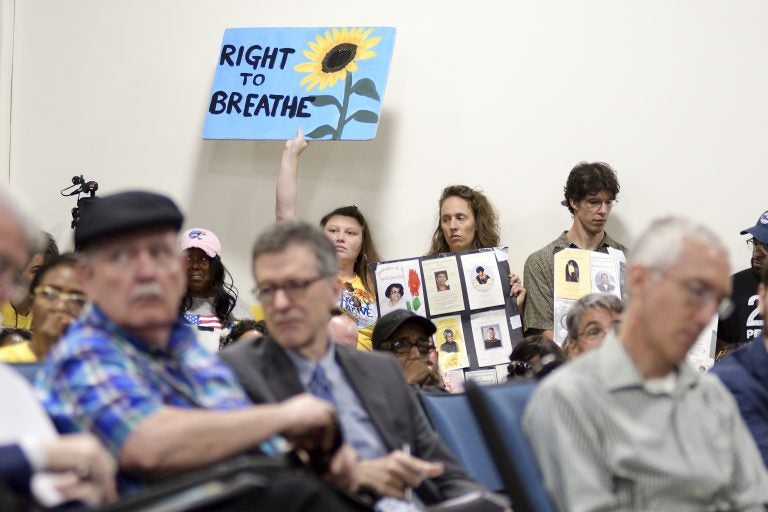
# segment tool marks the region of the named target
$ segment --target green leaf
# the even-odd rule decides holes
[[[413,299],[413,309],[416,310],[420,309],[421,305],[421,304],[420,300],[418,296],[415,296]]]
[[[347,120],[353,120],[364,123],[376,123],[379,118],[377,114],[371,111],[365,110],[358,110]]]
[[[341,110],[341,105],[339,101],[333,96],[329,95],[321,95],[317,96],[314,96],[314,98],[311,102],[313,106],[320,107],[331,105],[335,105],[337,109]]]
[[[353,93],[379,101],[380,101],[380,97],[376,89],[375,83],[371,79],[363,78],[354,84],[352,88]]]
[[[306,134],[306,138],[318,139],[329,135],[333,136],[335,133],[335,129],[329,125],[325,124],[318,127]]]
[[[407,301],[406,304],[406,308],[408,311],[412,311],[412,309],[410,301]]]

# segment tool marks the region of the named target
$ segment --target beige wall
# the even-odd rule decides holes
[[[743,268],[750,257],[737,231],[753,223],[768,204],[764,194],[768,127],[768,3],[762,1],[692,0],[599,1],[549,0],[460,2],[395,0],[379,3],[332,0],[267,3],[250,0],[16,0],[13,53],[12,125],[9,166],[10,185],[27,193],[44,225],[62,242],[69,239],[71,199],[57,196],[75,173],[99,181],[103,193],[139,186],[165,191],[178,200],[188,214],[187,226],[206,226],[219,234],[225,246],[224,258],[243,292],[251,288],[247,253],[256,234],[274,218],[274,181],[282,143],[202,141],[201,131],[220,40],[226,27],[269,26],[390,25],[398,30],[378,139],[368,142],[313,143],[305,154],[300,179],[300,215],[313,222],[334,206],[355,203],[369,215],[382,254],[390,259],[424,253],[436,221],[436,200],[444,184],[463,183],[486,190],[499,210],[512,267],[521,270],[525,257],[569,227],[569,214],[559,203],[568,170],[580,160],[606,160],[618,170],[623,191],[607,230],[629,245],[651,218],[668,213],[686,214],[712,225],[732,249],[732,261]]]

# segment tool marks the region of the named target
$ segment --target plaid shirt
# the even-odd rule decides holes
[[[127,439],[141,422],[163,406],[225,410],[247,407],[250,403],[231,371],[217,356],[209,353],[197,343],[193,329],[180,322],[173,326],[167,349],[157,347],[130,335],[112,322],[97,306],[91,306],[49,354],[36,384],[40,398],[60,432],[89,431],[97,436],[116,457]]]

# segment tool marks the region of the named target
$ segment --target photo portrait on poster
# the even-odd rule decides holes
[[[610,293],[620,298],[621,292],[620,261],[617,261],[612,255],[595,252],[591,252],[591,270],[593,278],[592,287],[592,292]]]
[[[376,281],[378,297],[379,310],[381,316],[398,309],[406,309],[426,318],[426,307],[424,303],[424,294],[418,260],[414,259],[379,264],[376,268],[374,276]]]
[[[559,252],[554,255],[555,298],[562,298],[572,300],[576,300],[592,291],[590,259],[592,252],[578,249],[567,248]]]
[[[465,309],[461,283],[456,256],[452,255],[445,257],[422,259],[421,265],[425,279],[425,284],[430,316],[434,316],[462,311]]]
[[[499,365],[507,362],[512,349],[509,330],[507,323],[505,309],[502,308],[473,314],[469,317],[472,330],[473,342],[478,362],[478,366],[482,367]]]
[[[460,316],[456,315],[447,317],[431,318],[437,329],[434,335],[434,340],[438,355],[439,366],[444,371],[461,368],[469,367],[469,362],[466,350],[465,339]]]
[[[494,251],[484,251],[461,255],[461,261],[464,272],[470,309],[479,309],[497,306],[503,306],[505,302],[501,280],[509,278],[505,276],[499,276],[498,267]]]

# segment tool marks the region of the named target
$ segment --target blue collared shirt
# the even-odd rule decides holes
[[[172,328],[167,347],[161,348],[131,335],[111,321],[97,306],[90,306],[49,354],[36,384],[39,396],[60,432],[89,431],[98,437],[116,457],[138,424],[164,406],[218,410],[229,410],[247,407],[250,402],[228,367],[198,344],[194,330],[178,321]]]
[[[300,381],[305,389],[309,389],[309,384],[317,364],[321,365],[331,386],[344,439],[348,443],[353,447],[361,459],[371,459],[387,455],[387,450],[376,428],[368,414],[335,358],[335,348],[332,341],[325,355],[316,363],[305,358],[293,350],[285,350],[297,371]]]

